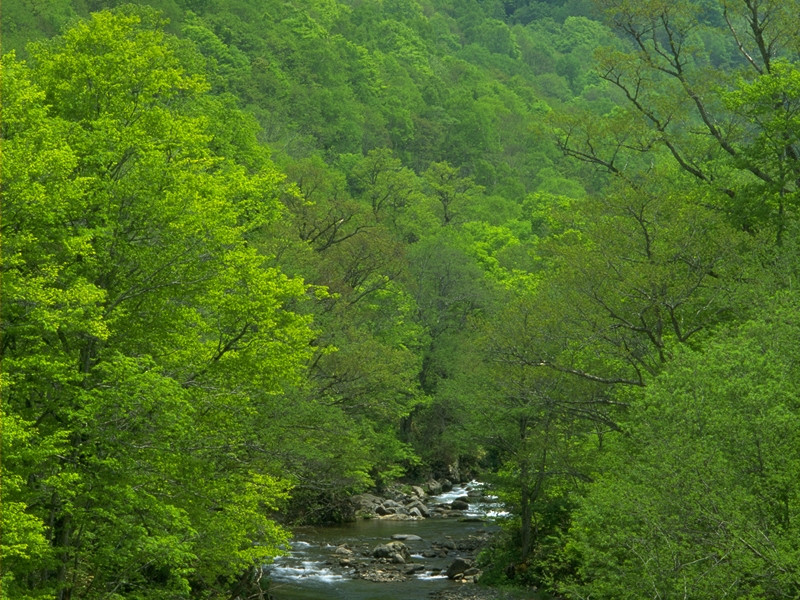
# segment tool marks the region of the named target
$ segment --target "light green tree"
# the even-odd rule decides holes
[[[287,537],[268,516],[286,494],[287,486],[264,438],[271,409],[286,386],[296,381],[309,349],[308,319],[287,310],[287,303],[305,294],[303,281],[286,277],[245,241],[250,231],[277,218],[279,172],[266,160],[249,169],[212,151],[205,81],[181,64],[175,40],[164,34],[151,12],[99,12],[54,40],[30,47],[31,67],[6,56],[3,63],[4,132],[3,149],[3,409],[9,424],[11,450],[4,464],[5,502],[15,510],[4,511],[3,545],[14,549],[9,597],[163,598],[177,595],[201,597],[236,594]],[[26,460],[17,459],[19,439],[31,449]]]

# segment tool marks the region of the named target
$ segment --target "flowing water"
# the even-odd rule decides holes
[[[438,573],[449,565],[460,553],[452,552],[445,558],[424,558],[421,553],[430,549],[433,542],[440,544],[449,540],[457,540],[498,530],[491,518],[504,514],[500,505],[492,502],[472,503],[465,516],[489,518],[485,521],[464,522],[453,518],[428,519],[415,521],[396,521],[373,519],[331,526],[296,528],[289,556],[278,558],[270,570],[271,584],[270,593],[278,600],[429,600],[429,594],[451,586],[462,585],[453,582]],[[420,540],[403,541],[411,550],[413,563],[424,565],[424,570],[405,581],[380,583],[354,578],[352,568],[340,567],[333,554],[337,546],[347,544],[362,561],[375,546],[389,542],[394,534],[409,534],[419,536]],[[479,482],[457,486],[451,491],[432,498],[429,504],[448,503],[466,494],[468,488],[481,487]]]

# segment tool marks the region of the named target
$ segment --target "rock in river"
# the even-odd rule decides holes
[[[425,483],[423,487],[429,495],[437,495],[442,493],[442,487],[440,483],[432,479]]]
[[[403,543],[399,541],[394,541],[387,544],[383,544],[376,546],[372,553],[375,558],[391,558],[396,554],[400,556],[406,561],[410,559],[410,552],[407,546]]]
[[[454,579],[458,576],[462,574],[473,566],[473,562],[463,558],[458,558],[447,568],[446,574],[449,579]]]

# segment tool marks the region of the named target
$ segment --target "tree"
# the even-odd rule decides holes
[[[800,401],[793,386],[798,354],[798,315],[795,300],[788,295],[777,298],[760,317],[720,334],[701,351],[683,351],[650,387],[635,398],[626,428],[630,436],[618,438],[608,445],[603,478],[595,485],[574,519],[572,551],[581,556],[580,580],[564,587],[573,597],[614,598],[691,597],[780,598],[798,595],[797,477],[800,466],[797,435]]]
[[[443,226],[453,225],[464,219],[462,213],[471,200],[483,191],[482,187],[475,184],[471,178],[461,176],[459,170],[446,163],[437,163],[433,162],[424,174],[425,179],[441,206],[440,214]]]
[[[287,304],[305,293],[303,281],[287,278],[246,242],[247,233],[278,217],[278,173],[266,159],[248,169],[213,152],[204,106],[210,104],[204,80],[181,63],[176,42],[160,30],[158,20],[148,11],[100,12],[51,41],[31,47],[32,69],[8,55],[3,61],[4,135],[3,305],[4,413],[30,448],[29,458],[4,461],[4,480],[28,482],[3,498],[15,508],[11,529],[3,528],[4,546],[27,535],[29,550],[17,552],[12,593],[19,596],[159,598],[176,595],[207,597],[236,595],[287,537],[268,515],[286,497],[287,484],[262,440],[270,406],[288,383],[296,381],[310,341],[308,319],[287,310]],[[40,536],[47,538],[48,551],[41,552]]]
[[[797,34],[790,24],[798,7],[796,3],[746,0],[705,5],[687,0],[675,3],[611,0],[599,2],[609,22],[625,37],[626,48],[606,48],[599,53],[598,75],[622,93],[626,107],[593,124],[588,116],[566,115],[558,121],[559,145],[566,154],[597,165],[635,185],[636,173],[647,169],[649,162],[630,157],[640,154],[672,160],[686,175],[698,183],[721,193],[716,206],[727,213],[735,224],[749,231],[770,227],[779,244],[796,201],[797,153],[795,138],[785,129],[794,117],[797,102],[789,64],[797,59]],[[725,43],[740,53],[731,70],[716,69],[703,40],[727,32]],[[761,95],[762,103],[752,94]]]

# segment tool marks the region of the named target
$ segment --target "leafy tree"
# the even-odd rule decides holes
[[[770,227],[780,244],[790,211],[794,211],[796,150],[792,135],[786,136],[785,125],[791,121],[795,102],[790,63],[797,59],[797,40],[788,15],[798,8],[792,3],[754,2],[721,2],[706,6],[691,1],[665,4],[658,2],[640,3],[613,0],[601,3],[607,19],[629,42],[627,48],[602,50],[597,74],[622,92],[628,109],[616,112],[599,124],[590,124],[586,118],[565,116],[559,121],[560,145],[567,154],[602,167],[615,174],[633,179],[632,173],[646,169],[646,163],[628,158],[642,152],[653,156],[657,148],[693,180],[722,193],[717,204],[739,226],[750,231]],[[704,30],[727,29],[727,44],[740,52],[734,72],[715,70],[701,37]],[[776,90],[767,82],[781,81],[781,102],[774,102]],[[765,154],[764,139],[772,139],[771,149]],[[761,96],[765,103],[756,109],[756,96]],[[716,20],[703,14],[714,10],[718,16]]]
[[[718,336],[701,351],[684,351],[634,403],[627,429],[631,435],[609,444],[604,477],[595,485],[575,519],[572,551],[582,556],[581,581],[567,586],[574,597],[619,598],[645,598],[689,595],[694,598],[749,597],[776,598],[797,595],[797,533],[796,528],[798,399],[792,384],[797,355],[797,307],[790,296],[777,299],[769,313]]]
[[[206,85],[202,77],[187,71],[151,12],[98,13],[52,41],[31,47],[32,68],[4,57],[3,266],[4,301],[2,306],[5,415],[32,449],[27,459],[4,462],[4,480],[28,482],[5,500],[24,511],[4,533],[4,546],[26,534],[31,550],[18,552],[12,591],[20,596],[160,598],[177,594],[204,597],[236,592],[251,576],[240,576],[276,554],[287,535],[267,517],[285,496],[287,485],[261,440],[270,405],[297,376],[311,338],[307,319],[288,310],[286,304],[304,293],[303,281],[289,279],[246,243],[247,232],[278,217],[277,187],[281,177],[267,160],[250,170],[213,152],[204,108]],[[41,535],[47,536],[48,552],[41,551]]]
[[[475,184],[471,177],[465,177],[460,174],[458,169],[453,167],[447,163],[432,163],[424,175],[426,181],[440,205],[439,215],[443,226],[456,224],[463,219],[462,215],[468,203],[483,191],[482,187]]]

